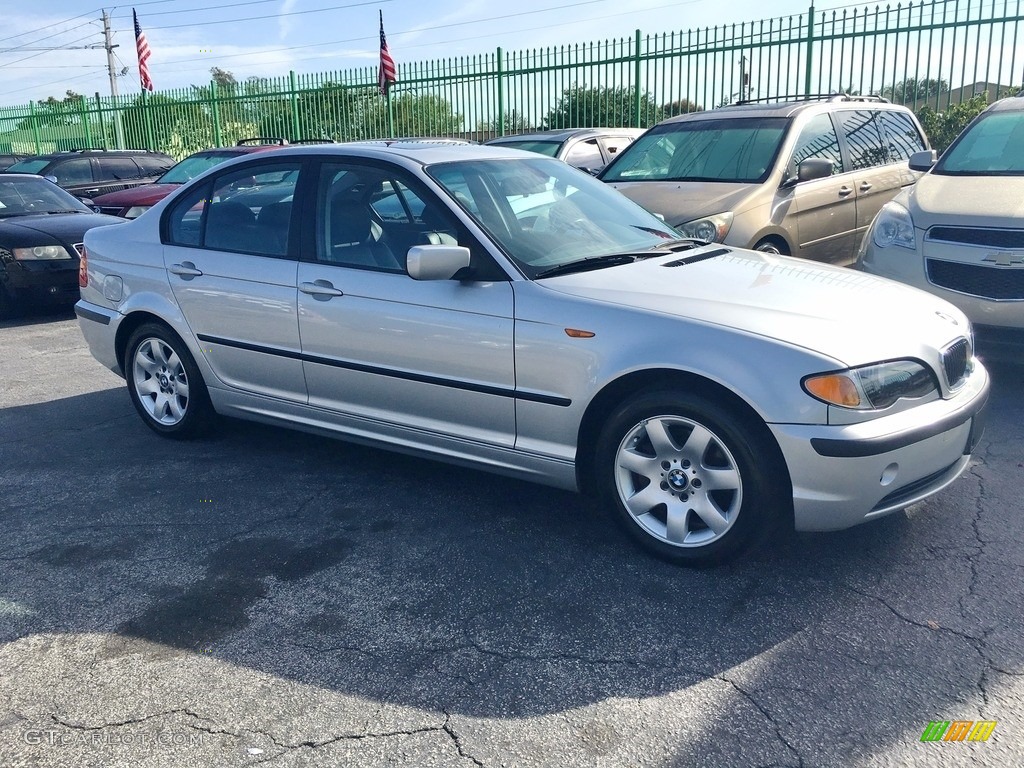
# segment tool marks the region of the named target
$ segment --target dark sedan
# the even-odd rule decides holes
[[[18,309],[47,305],[72,304],[78,300],[79,251],[86,231],[94,227],[125,222],[119,218],[95,213],[69,193],[39,176],[0,173],[0,316],[11,314]]]

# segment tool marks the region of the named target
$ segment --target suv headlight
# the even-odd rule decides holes
[[[810,395],[831,405],[858,410],[873,410],[887,408],[901,398],[920,398],[937,390],[938,384],[932,371],[922,364],[912,360],[898,360],[829,373],[809,376],[802,381],[803,388]]]
[[[916,241],[912,217],[906,207],[894,202],[888,202],[881,208],[872,225],[872,239],[875,245],[881,248],[896,246],[907,248],[913,250],[916,246]]]
[[[57,245],[45,245],[25,248],[12,248],[13,257],[17,260],[46,260],[69,259],[74,257],[64,247]]]
[[[703,240],[707,242],[723,242],[729,231],[733,220],[733,213],[727,212],[697,219],[679,225],[675,228],[686,236]]]

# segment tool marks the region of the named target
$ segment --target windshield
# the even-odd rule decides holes
[[[561,144],[560,142],[556,142],[543,140],[516,140],[514,141],[507,141],[495,142],[495,144],[504,148],[510,148],[528,151],[552,157],[556,156]]]
[[[186,158],[175,165],[158,179],[156,183],[171,184],[182,184],[201,174],[207,170],[234,157],[239,157],[238,153],[224,153],[220,154],[212,154],[194,155]]]
[[[737,118],[730,119],[694,120],[662,124],[651,129],[623,150],[616,160],[601,175],[602,181],[702,181],[744,183],[759,183],[764,181],[771,171],[789,122],[787,118]]]
[[[1018,176],[1024,175],[1024,111],[994,112],[983,116],[969,127],[944,154],[934,169],[932,173],[950,175],[995,175]]]
[[[619,253],[634,253],[647,251],[679,238],[679,233],[610,187],[557,160],[538,158],[479,160],[444,163],[429,167],[427,171],[463,209],[485,229],[527,276],[533,277],[556,266],[585,259]]]
[[[45,213],[74,212],[91,212],[91,210],[73,196],[54,184],[39,177],[23,177],[25,178],[0,180],[0,218]]]
[[[49,159],[29,159],[18,162],[8,168],[6,172],[15,173],[36,174],[51,162]]]

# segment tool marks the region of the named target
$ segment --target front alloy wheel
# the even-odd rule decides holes
[[[597,480],[613,514],[637,542],[657,556],[683,564],[704,565],[724,562],[760,539],[784,507],[787,488],[785,469],[766,429],[751,417],[738,417],[736,409],[703,395],[651,390],[621,405],[608,421],[597,446]]]

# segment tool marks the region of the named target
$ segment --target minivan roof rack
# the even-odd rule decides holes
[[[802,94],[782,95],[750,99],[740,99],[730,105],[735,106],[758,103],[801,101],[828,101],[832,102],[853,101],[860,101],[889,103],[888,99],[875,95],[853,95],[845,93],[829,93],[825,94]]]
[[[112,149],[101,147],[76,147],[70,149],[57,151],[51,154],[72,154],[77,153],[79,154],[92,152],[101,153],[111,152],[132,153],[139,153],[141,154],[154,152],[152,150],[144,149]]]
[[[255,145],[262,145],[266,144],[283,146],[289,144],[286,139],[278,137],[252,137],[237,140],[236,146]]]

